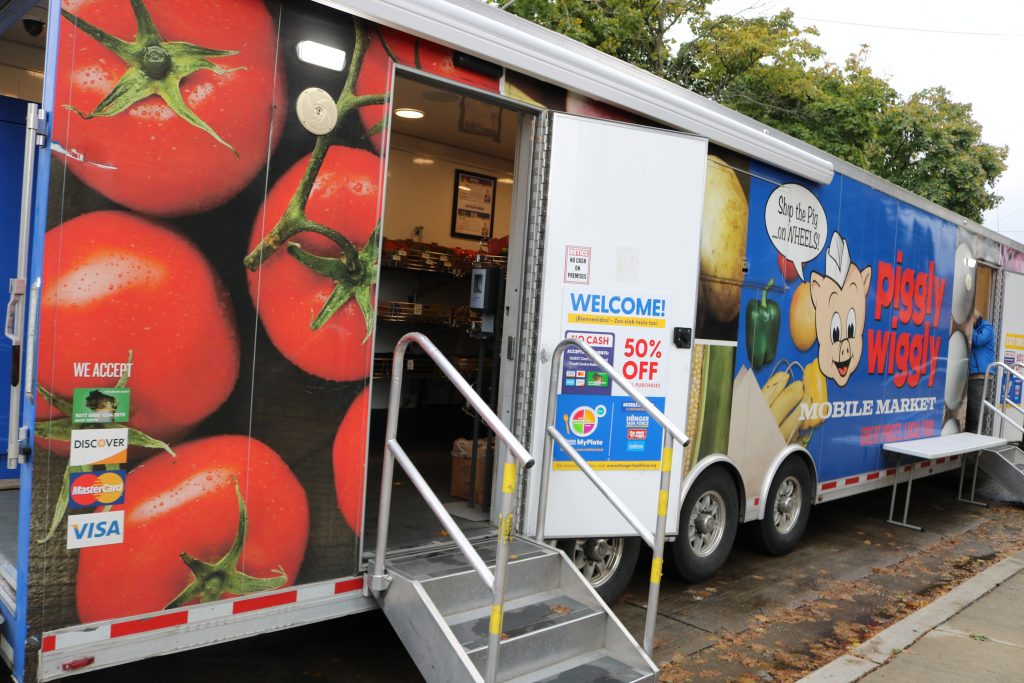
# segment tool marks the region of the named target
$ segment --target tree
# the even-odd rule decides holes
[[[797,27],[789,10],[767,17],[712,16],[708,9],[714,0],[517,0],[507,9],[697,92],[874,173],[975,221],[1002,200],[992,188],[1006,167],[1007,149],[982,142],[982,126],[973,119],[971,105],[952,101],[943,87],[924,90],[904,99],[885,80],[874,75],[867,65],[867,45],[840,65],[825,61],[822,50],[812,41],[818,31]],[[678,45],[670,33],[685,24],[693,38]]]
[[[982,126],[973,119],[971,105],[952,101],[944,87],[935,87],[918,92],[884,112],[878,130],[879,144],[875,145],[870,165],[871,170],[901,186],[911,188],[920,194],[975,221],[980,221],[983,212],[995,207],[1002,199],[991,190],[995,181],[1006,169],[1007,147],[996,147],[981,141]]]
[[[707,5],[714,0],[515,0],[511,3],[502,0],[501,4],[510,12],[565,35],[669,80],[674,80],[671,68],[675,43],[669,32],[691,17],[704,14]]]

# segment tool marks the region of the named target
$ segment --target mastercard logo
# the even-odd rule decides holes
[[[124,503],[125,483],[125,472],[121,470],[114,470],[97,473],[88,472],[72,475],[69,484],[69,503],[76,508],[94,507],[100,505],[116,505]]]

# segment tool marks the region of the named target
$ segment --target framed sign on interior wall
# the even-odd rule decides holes
[[[456,168],[453,198],[452,223],[451,234],[455,237],[482,239],[491,238],[494,219],[494,199],[496,187],[496,178]]]

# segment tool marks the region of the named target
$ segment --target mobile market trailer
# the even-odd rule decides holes
[[[50,7],[42,105],[29,105],[24,143],[25,188],[19,225],[4,224],[4,255],[16,250],[6,325],[13,363],[7,456],[20,486],[3,490],[0,651],[17,680],[47,680],[139,659],[382,607],[428,680],[544,680],[588,670],[627,680],[654,680],[656,665],[606,609],[635,569],[641,539],[654,547],[652,605],[662,573],[661,537],[669,573],[696,582],[721,567],[743,522],[771,555],[787,552],[800,540],[813,504],[887,486],[913,478],[956,468],[976,450],[1012,462],[1020,388],[1024,322],[1006,301],[1024,292],[1024,247],[841,161],[600,53],[475,0],[293,2],[80,0]],[[971,319],[976,306],[993,322],[1002,342],[987,419],[992,435],[962,433]]]

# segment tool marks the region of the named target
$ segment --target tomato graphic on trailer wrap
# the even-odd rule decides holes
[[[957,231],[954,225],[850,180],[811,191],[777,170],[754,164],[752,168],[747,256],[749,270],[742,294],[744,311],[773,301],[781,318],[769,331],[756,317],[741,318],[736,363],[734,406],[753,399],[769,409],[751,412],[751,420],[777,420],[777,431],[760,424],[743,428],[733,419],[729,455],[757,448],[749,436],[757,431],[773,431],[779,441],[809,445],[822,481],[884,467],[880,443],[938,435],[942,425],[946,348],[951,330],[950,299]],[[775,347],[771,362],[750,352],[767,346]],[[900,223],[897,233],[876,231],[875,226],[893,221]],[[756,384],[742,380],[751,370]]]

